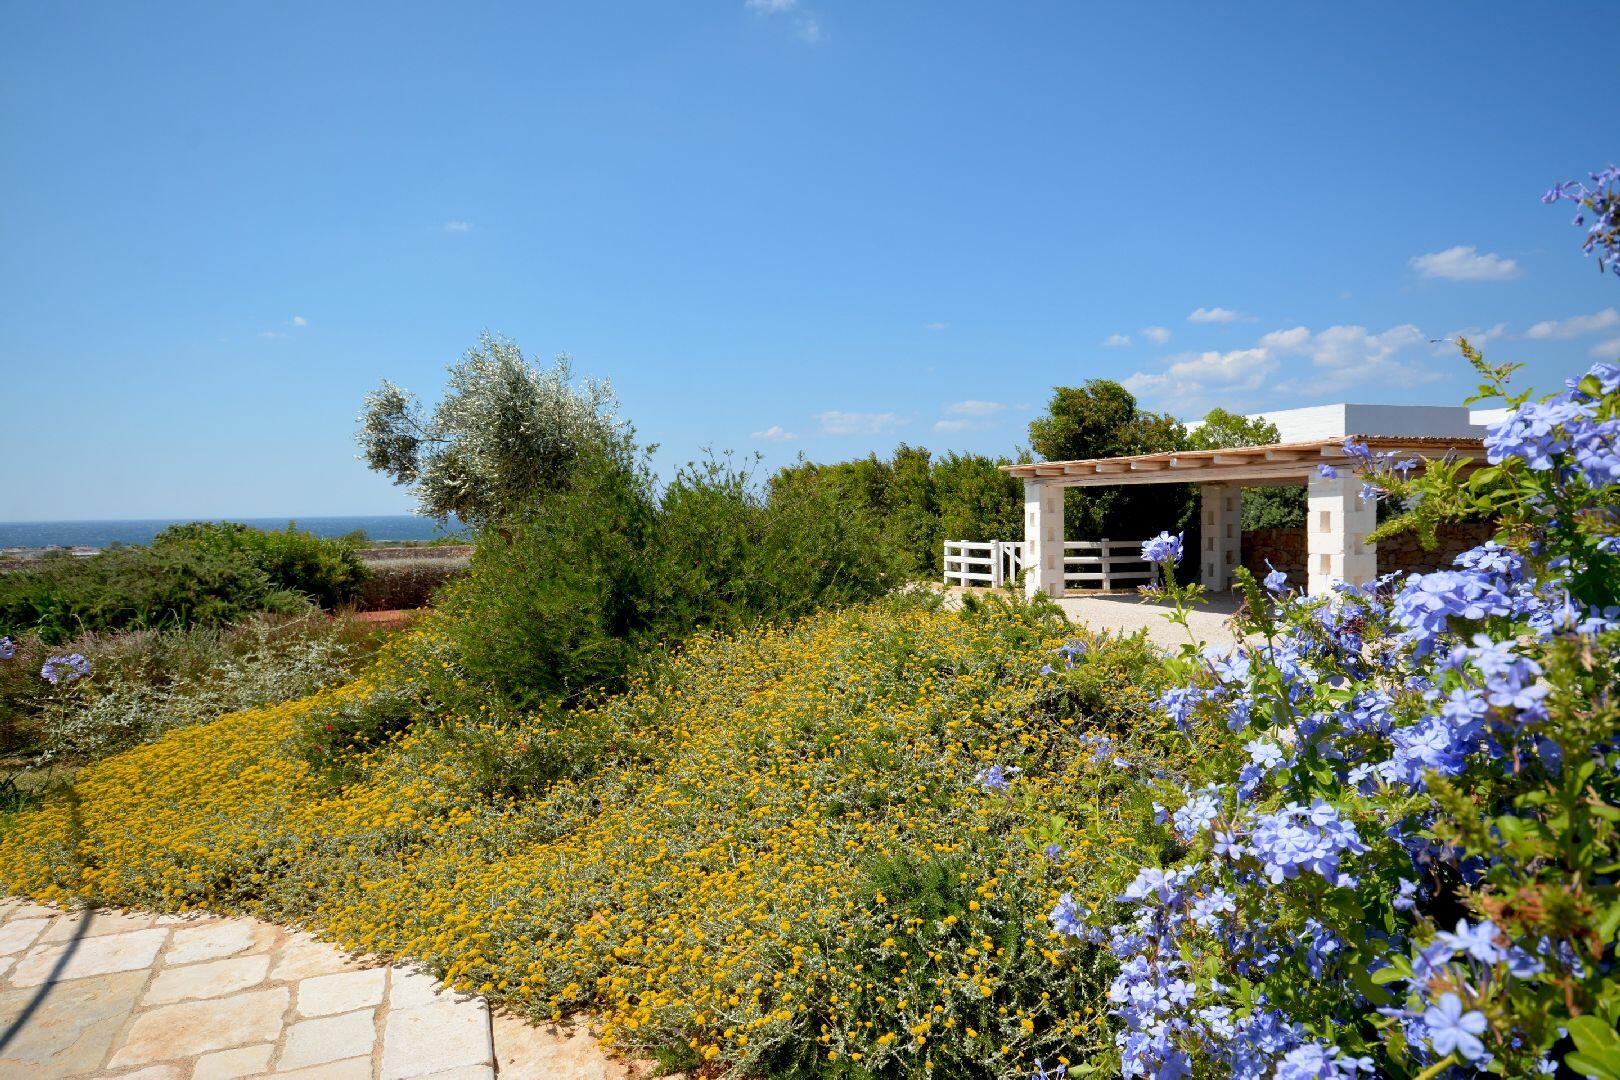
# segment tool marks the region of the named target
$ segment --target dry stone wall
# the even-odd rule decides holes
[[[1489,539],[1495,533],[1495,524],[1488,522],[1468,522],[1443,525],[1438,530],[1436,547],[1431,550],[1423,547],[1416,533],[1408,532],[1379,542],[1377,556],[1377,567],[1380,574],[1398,571],[1426,572],[1452,566],[1457,555]],[[1303,527],[1255,529],[1243,533],[1241,554],[1242,564],[1258,577],[1268,572],[1267,559],[1273,566],[1286,572],[1291,584],[1302,587],[1306,584],[1306,535]]]

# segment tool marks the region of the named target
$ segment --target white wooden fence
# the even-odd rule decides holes
[[[1158,581],[1158,568],[1141,557],[1142,541],[1117,541],[1106,539],[1091,541],[1066,541],[1064,545],[1065,587],[1091,587],[1106,590]],[[1025,547],[1023,542],[1001,541],[976,542],[964,541],[944,541],[944,579],[947,584],[999,587],[1016,581],[1025,566]]]

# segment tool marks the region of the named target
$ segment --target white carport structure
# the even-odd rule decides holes
[[[1292,485],[1307,487],[1307,546],[1308,592],[1316,595],[1340,581],[1362,585],[1378,576],[1376,547],[1366,541],[1376,525],[1376,505],[1359,497],[1363,481],[1352,469],[1342,446],[1348,437],[1367,444],[1374,452],[1389,451],[1424,462],[1452,455],[1483,461],[1482,428],[1466,410],[1439,407],[1338,405],[1264,414],[1284,436],[1310,435],[1266,446],[1189,452],[1171,452],[1087,460],[1042,462],[1002,467],[1005,471],[1024,480],[1026,591],[1060,598],[1064,594],[1063,495],[1065,488],[1195,483],[1199,488],[1201,539],[1198,557],[1202,585],[1213,591],[1230,589],[1241,550],[1241,494],[1243,487]],[[1393,427],[1419,431],[1419,435],[1379,434]],[[1335,466],[1337,476],[1322,476],[1323,464]]]

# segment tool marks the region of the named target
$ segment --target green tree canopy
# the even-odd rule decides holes
[[[593,449],[621,457],[629,452],[629,428],[615,414],[617,403],[609,383],[574,379],[568,356],[561,354],[544,370],[525,358],[516,343],[487,333],[450,368],[446,394],[430,415],[425,415],[415,395],[387,381],[367,396],[356,437],[368,466],[411,488],[420,513],[444,523],[452,514],[478,528],[506,517],[560,486],[582,454]]]

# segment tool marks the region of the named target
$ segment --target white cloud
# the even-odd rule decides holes
[[[945,322],[932,322],[925,324],[924,328],[931,331],[941,331],[949,327],[949,323]]]
[[[817,17],[807,13],[797,18],[795,22],[795,34],[803,41],[810,44],[817,44],[825,39],[825,34]]]
[[[273,340],[281,338],[283,336],[280,332],[272,330],[266,330],[260,332],[259,336],[263,339],[268,340]]]
[[[464,220],[452,220],[446,222],[443,227],[445,232],[457,234],[469,232],[472,227],[472,223]]]
[[[893,412],[875,413],[835,411],[825,411],[814,416],[820,425],[819,433],[825,435],[876,435],[903,426],[908,420]]]
[[[967,400],[946,405],[944,411],[951,414],[974,416],[986,416],[1001,412],[1008,407],[1003,403],[975,400]]]
[[[1613,306],[1593,314],[1576,316],[1561,320],[1548,320],[1534,324],[1525,333],[1526,338],[1539,339],[1567,339],[1597,333],[1620,325],[1620,311]]]
[[[1141,335],[1146,339],[1156,344],[1164,344],[1170,340],[1172,333],[1168,328],[1160,326],[1150,326],[1140,329]]]
[[[933,426],[936,432],[954,432],[964,430],[971,426],[971,421],[963,419],[942,419],[935,422]]]
[[[799,438],[796,434],[787,431],[778,425],[773,425],[761,431],[755,431],[750,434],[751,438],[773,441],[790,441]]]
[[[744,0],[745,9],[767,16],[793,15],[791,21],[794,34],[801,40],[809,44],[817,44],[824,40],[826,35],[818,16],[812,11],[800,9],[797,0]]]
[[[1594,345],[1590,351],[1590,355],[1596,358],[1607,360],[1613,360],[1620,359],[1620,337]]]
[[[1183,415],[1196,415],[1214,405],[1244,409],[1262,397],[1309,397],[1313,402],[1330,400],[1327,396],[1353,384],[1406,385],[1430,381],[1444,376],[1427,365],[1433,358],[1428,353],[1415,353],[1429,343],[1427,338],[1415,325],[1402,324],[1376,334],[1361,326],[1333,326],[1315,333],[1303,326],[1267,332],[1251,348],[1178,354],[1169,358],[1168,366],[1158,372],[1137,372],[1122,381],[1132,392],[1155,400]],[[1280,373],[1290,374],[1283,382],[1276,381]]]
[[[780,14],[793,10],[797,5],[797,0],[745,0],[745,8],[767,14]]]
[[[1484,348],[1489,342],[1512,336],[1508,332],[1508,323],[1498,323],[1488,328],[1473,326],[1457,330],[1440,339],[1431,342],[1437,350],[1448,356],[1456,356],[1456,343],[1459,338],[1466,338],[1473,347]]]
[[[1188,321],[1196,323],[1230,323],[1242,321],[1254,321],[1254,316],[1231,309],[1216,306],[1209,308],[1199,307],[1189,314]]]
[[[1118,333],[1113,333],[1103,340],[1100,344],[1104,347],[1115,347],[1128,346],[1132,343],[1129,335]]]
[[[1460,245],[1445,250],[1413,257],[1409,263],[1422,277],[1458,281],[1503,281],[1518,277],[1521,271],[1515,260],[1492,253],[1481,253],[1473,246]]]
[[[301,315],[294,315],[291,320],[291,324],[295,327],[307,327],[308,323],[307,319]]]

